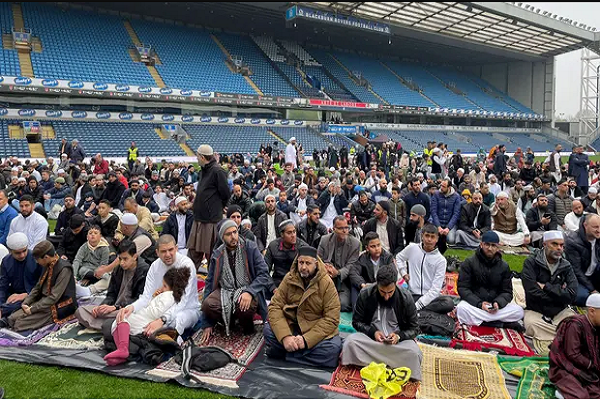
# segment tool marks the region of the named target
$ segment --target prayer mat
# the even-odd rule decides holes
[[[510,329],[488,327],[484,326],[474,326],[460,325],[457,329],[451,342],[450,347],[457,347],[465,350],[480,351],[497,351],[508,355],[527,356],[531,356],[536,355],[526,342],[522,334]]]
[[[86,350],[96,350],[104,348],[104,341],[102,332],[86,329],[77,322],[65,324],[63,327],[40,340],[37,344],[53,348],[75,349]]]
[[[459,275],[458,272],[446,272],[444,285],[442,288],[441,294],[443,295],[457,297],[459,296],[457,286],[458,279]]]
[[[46,326],[34,331],[15,332],[8,329],[0,329],[0,347],[30,346],[36,343],[46,336],[59,329],[62,326],[54,323]]]
[[[443,336],[423,335],[418,335],[416,338],[417,341],[422,343],[444,347],[449,347],[451,340],[451,338]]]
[[[518,305],[523,308],[526,308],[526,301],[524,288],[521,279],[517,278],[512,278],[513,294],[513,298],[512,302]]]
[[[537,354],[541,356],[548,356],[549,352],[549,347],[552,342],[551,340],[540,340],[536,338],[533,338],[533,346],[536,353]]]
[[[531,253],[530,252],[526,246],[516,247],[504,246],[500,246],[500,251],[502,254],[513,255],[528,255]]]
[[[449,349],[419,343],[423,355],[422,372],[422,383],[418,394],[418,398],[451,399],[461,398],[482,399],[512,399],[506,387],[504,377],[495,356],[491,354]]]
[[[361,367],[350,365],[344,366],[340,365],[333,373],[329,385],[319,385],[323,389],[359,398],[368,399],[369,397],[365,388],[360,372]],[[392,399],[415,399],[420,386],[420,382],[411,380],[403,386],[402,392],[397,395],[390,397]]]
[[[262,349],[264,343],[263,332],[263,324],[255,324],[255,333],[252,335],[244,335],[240,332],[236,331],[231,332],[229,337],[219,330],[214,332],[211,338],[206,346],[201,346],[202,331],[196,332],[192,338],[193,342],[199,347],[206,347],[211,346],[218,347],[230,353],[239,363],[230,363],[223,367],[204,373],[198,371],[192,370],[190,375],[197,381],[213,385],[234,388],[238,388],[237,382],[243,375],[246,371],[246,367],[255,359]],[[162,363],[154,369],[147,372],[147,374],[168,378],[177,378],[181,373],[181,366],[173,358]]]
[[[555,398],[555,387],[551,382],[548,376],[549,366],[548,357],[529,357],[519,358],[498,356],[498,362],[501,368],[506,372],[520,378],[515,398],[520,399],[550,399]]]
[[[341,312],[340,315],[340,321],[339,326],[338,328],[340,333],[347,333],[349,334],[356,333],[356,331],[352,325],[352,317],[354,315],[350,312]]]

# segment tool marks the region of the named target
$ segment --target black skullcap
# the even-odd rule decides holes
[[[241,215],[240,216],[243,214],[240,206],[233,204],[235,205],[232,205],[228,206],[227,211],[227,218],[230,218],[233,213],[237,212]]]
[[[84,216],[80,214],[76,214],[71,217],[69,225],[71,229],[75,229],[80,227],[83,223],[84,225],[85,220]]]
[[[298,249],[298,256],[306,256],[311,257],[316,259],[317,257],[317,251],[318,250],[313,247],[309,246],[303,246]]]

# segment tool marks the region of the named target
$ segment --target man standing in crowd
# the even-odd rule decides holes
[[[127,155],[128,167],[130,171],[132,171],[134,164],[140,155],[139,154],[139,150],[134,141],[132,141],[131,144],[130,148],[128,148]]]
[[[340,297],[341,308],[342,312],[351,312],[353,307],[352,300],[352,289],[350,279],[350,272],[354,269],[359,257],[360,249],[360,242],[355,238],[349,235],[349,226],[346,217],[337,215],[334,220],[332,233],[322,237],[318,250],[319,257],[324,261],[327,272],[333,281]]]
[[[556,182],[560,182],[562,178],[561,169],[560,169],[563,164],[560,153],[562,150],[562,145],[558,144],[553,152],[549,155],[547,160],[548,164],[548,170],[551,174],[555,181]]]
[[[286,163],[290,163],[292,165],[293,169],[297,168],[297,157],[296,142],[296,138],[292,137],[289,142],[289,143],[286,147],[285,157],[285,161]]]
[[[340,315],[340,303],[335,285],[330,278],[327,270],[314,248],[306,246],[298,249],[298,256],[273,297],[269,306],[268,319],[263,331],[265,339],[267,356],[303,365],[333,368],[337,366],[342,345],[338,330]]]
[[[457,318],[461,324],[473,325],[477,326],[491,322],[504,323],[503,327],[512,329],[523,330],[518,323],[523,317],[523,309],[518,305],[511,303],[513,295],[512,276],[508,265],[502,258],[499,248],[500,239],[496,233],[491,230],[482,235],[480,247],[475,254],[465,260],[461,265],[458,282],[458,290],[461,300],[457,307]]]
[[[589,168],[589,159],[587,155],[582,153],[584,149],[582,145],[577,145],[573,147],[573,153],[569,156],[568,171],[568,176],[574,177],[578,185],[583,192],[583,193],[587,194],[589,185],[588,166]]]
[[[198,269],[201,264],[203,258],[210,259],[217,236],[217,224],[223,217],[224,209],[230,196],[230,192],[226,173],[216,161],[212,147],[208,145],[201,145],[197,151],[198,161],[202,169],[201,174],[201,179],[198,183],[197,194],[193,207],[194,221],[187,245],[190,257]]]

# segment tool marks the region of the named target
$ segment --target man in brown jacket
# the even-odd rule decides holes
[[[318,258],[316,249],[307,246],[299,248],[297,257],[275,293],[269,306],[268,317],[270,324],[265,324],[264,333],[266,344],[266,354],[271,357],[311,366],[337,367],[342,342],[338,330],[340,315],[340,303],[338,293],[321,259]]]

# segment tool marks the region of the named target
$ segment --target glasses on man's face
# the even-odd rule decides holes
[[[349,231],[350,228],[346,226],[347,227],[334,227],[334,229],[341,231]]]

